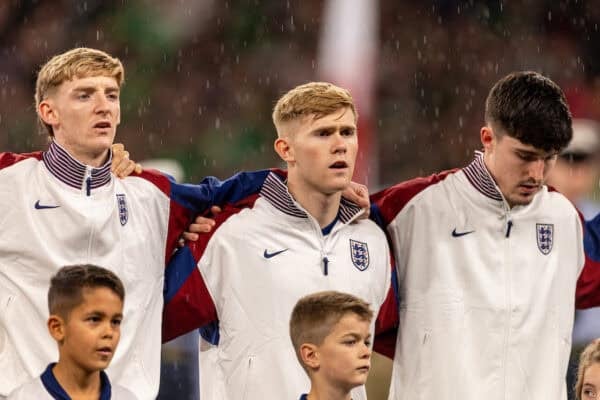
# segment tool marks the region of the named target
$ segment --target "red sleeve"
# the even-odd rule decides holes
[[[8,167],[26,159],[33,158],[40,160],[42,159],[42,152],[23,153],[19,154],[15,153],[3,152],[5,153],[0,153],[0,169]]]
[[[382,304],[377,317],[375,327],[375,337],[373,349],[379,353],[390,358],[394,357],[395,348],[399,322],[399,314],[398,303],[393,289],[391,286],[383,304]]]
[[[452,173],[459,171],[455,169],[446,171],[426,177],[420,177],[399,183],[389,188],[374,194],[370,196],[371,204],[371,217],[381,228],[385,230],[387,226],[412,198],[428,187],[443,180]]]
[[[167,236],[165,244],[165,266],[177,247],[177,243],[180,236],[186,229],[190,223],[195,210],[184,207],[183,202],[178,201],[177,195],[173,191],[173,182],[164,174],[156,170],[148,169],[138,175],[134,175],[152,183],[167,196],[170,200]]]
[[[259,194],[255,194],[236,203],[223,206],[223,211],[214,217],[216,223],[211,232],[199,235],[201,237],[195,242],[188,242],[186,247],[176,252],[169,263],[165,273],[165,305],[163,313],[163,343],[218,319],[216,308],[210,293],[197,266],[211,239],[225,221],[245,208],[252,207]]]
[[[583,236],[585,256],[585,264],[577,282],[576,293],[576,308],[580,309],[600,306],[600,215],[593,219],[586,222],[580,212],[580,217],[583,228]]]

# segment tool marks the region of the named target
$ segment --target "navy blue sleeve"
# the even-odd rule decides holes
[[[221,205],[234,203],[250,195],[257,193],[260,189],[270,170],[260,170],[252,172],[240,172],[227,179],[222,181],[215,177],[211,176],[205,178],[198,184],[180,184],[171,179],[171,198],[178,203],[187,209],[192,210],[198,213],[204,212],[214,205]]]

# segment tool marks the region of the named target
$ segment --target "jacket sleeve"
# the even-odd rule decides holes
[[[233,204],[250,195],[256,193],[260,190],[262,183],[270,171],[266,170],[239,173],[223,181],[211,176],[205,178],[198,184],[184,184],[178,183],[171,177],[155,170],[145,170],[138,177],[149,181],[161,190],[170,200],[167,237],[165,245],[165,264],[168,262],[177,246],[178,239],[188,227],[194,216],[205,213],[212,205],[220,205]]]
[[[393,222],[396,217],[410,201],[416,195],[428,187],[444,179],[456,169],[425,177],[412,179],[395,185],[371,196],[371,207],[370,218],[385,232],[391,251],[391,263],[392,267],[391,284],[387,297],[380,309],[376,322],[374,350],[383,355],[392,358],[394,354],[399,325],[400,284],[396,267],[397,260],[402,260],[398,243],[394,240],[392,230],[405,228],[401,226],[394,227]]]
[[[394,266],[392,266],[391,285],[389,289],[385,300],[381,306],[378,313],[375,326],[375,337],[373,350],[389,358],[393,358],[395,351],[396,339],[399,326],[399,310],[397,274]]]
[[[583,240],[585,255],[585,264],[577,282],[576,295],[576,307],[580,309],[600,306],[600,214],[590,221],[585,221],[580,213],[580,218],[584,228]]]
[[[42,160],[42,152],[22,153],[16,153],[4,152],[0,154],[0,170],[11,166],[19,162],[30,158],[34,158],[38,160]]]
[[[163,324],[163,343],[181,335],[209,324],[218,321],[217,310],[212,296],[200,270],[201,266],[201,261],[210,263],[219,258],[219,245],[213,245],[209,248],[209,244],[214,240],[218,244],[220,227],[230,217],[245,208],[251,207],[258,196],[258,190],[254,190],[248,196],[232,204],[222,204],[222,212],[214,217],[216,224],[211,233],[201,234],[197,241],[187,243],[185,247],[175,252],[166,269],[165,274]]]

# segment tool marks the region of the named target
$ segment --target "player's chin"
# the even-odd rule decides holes
[[[337,191],[343,190],[347,188],[351,181],[351,176],[347,174],[339,174],[339,175],[331,177],[326,181],[328,186],[333,188]]]
[[[362,372],[358,374],[357,375],[355,379],[353,379],[353,385],[356,386],[363,385],[366,383],[368,376],[368,371],[366,372]]]
[[[509,200],[511,204],[516,205],[525,206],[531,203],[535,195],[535,193],[530,193],[532,194],[521,194],[514,196],[511,198]]]

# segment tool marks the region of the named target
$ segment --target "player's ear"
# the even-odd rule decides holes
[[[284,137],[279,137],[275,140],[274,145],[275,150],[282,160],[288,163],[295,161],[293,148],[290,143],[290,139],[288,135]]]
[[[305,343],[300,346],[300,356],[302,360],[303,364],[312,369],[318,369],[320,365],[319,353],[316,345],[308,343]]]
[[[58,116],[56,111],[53,106],[52,99],[46,99],[41,101],[38,107],[37,112],[41,120],[45,123],[52,126],[58,123]]]
[[[482,127],[480,131],[480,137],[484,150],[488,151],[492,148],[495,141],[495,136],[493,131],[491,127],[486,125],[486,126]]]
[[[65,328],[65,322],[63,318],[55,314],[51,314],[47,320],[47,324],[48,330],[51,336],[60,344],[64,339],[65,333],[64,334]]]

